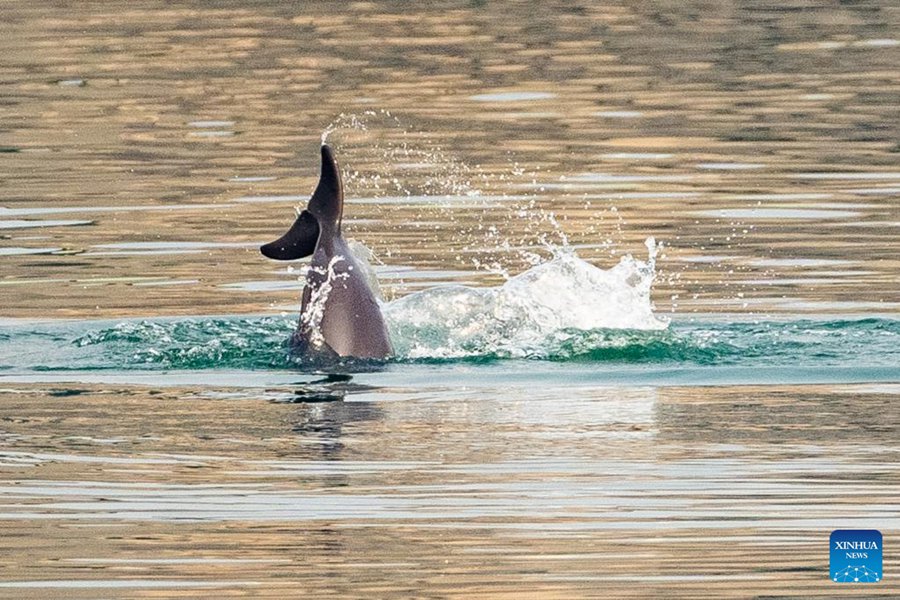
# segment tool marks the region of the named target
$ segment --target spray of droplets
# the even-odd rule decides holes
[[[342,113],[323,130],[322,140],[337,147],[344,170],[344,179],[348,197],[371,202],[378,200],[415,206],[415,216],[406,220],[402,226],[416,231],[414,250],[418,255],[431,248],[445,260],[452,259],[459,270],[473,270],[508,281],[516,272],[542,264],[572,250],[565,224],[549,206],[554,199],[540,186],[541,169],[524,167],[508,153],[504,155],[508,168],[498,171],[495,163],[490,172],[445,150],[423,133],[404,126],[398,118],[386,110],[369,110],[359,113]],[[592,251],[605,251],[610,259],[618,260],[621,245],[623,221],[616,208],[585,199],[586,206],[591,208],[588,229],[579,233],[583,238],[589,235]],[[379,255],[391,260],[398,248],[380,245],[377,240],[368,240],[374,255],[369,258],[379,263]],[[388,298],[397,296],[397,288],[387,288]],[[521,190],[512,195],[503,195],[509,189]]]
[[[388,195],[413,196],[444,196],[451,195],[476,196],[480,193],[473,183],[478,174],[464,162],[455,160],[422,134],[412,132],[403,127],[399,119],[386,110],[370,110],[359,113],[342,113],[324,129],[322,136],[323,145],[333,136],[333,142],[340,144],[342,155],[347,156],[352,167],[344,172],[346,186],[351,192],[375,197]],[[412,173],[419,174],[414,184],[409,177],[400,177]]]

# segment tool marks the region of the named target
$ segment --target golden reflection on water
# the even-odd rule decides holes
[[[546,596],[682,597],[820,593],[826,584],[828,532],[847,523],[897,530],[897,415],[893,386],[790,386],[618,389],[567,388],[563,403],[558,389],[524,399],[506,394],[469,400],[371,402],[366,392],[345,402],[297,404],[216,398],[210,391],[80,386],[47,390],[25,385],[3,391],[4,450],[0,462],[8,475],[1,486],[5,590],[27,598],[25,582],[39,580],[32,597],[167,594],[171,586],[196,598],[251,594],[274,598],[297,594],[346,595],[368,590],[379,595],[501,596],[525,589]],[[898,588],[887,579],[866,593],[894,595]]]
[[[3,247],[0,301],[6,316],[84,316],[255,312],[297,302],[295,291],[245,292],[228,284],[296,279],[262,259],[253,247],[283,230],[292,209],[314,186],[319,135],[342,114],[357,114],[367,130],[340,128],[332,134],[355,198],[402,197],[393,201],[353,203],[348,230],[374,249],[386,266],[421,269],[435,282],[495,283],[496,276],[474,267],[474,260],[519,271],[527,266],[517,248],[540,249],[540,234],[559,244],[561,230],[584,257],[606,267],[627,251],[643,255],[643,240],[651,234],[667,244],[654,297],[661,310],[897,311],[899,80],[898,10],[888,1],[838,7],[682,3],[648,6],[585,4],[433,3],[409,12],[407,5],[360,3],[341,5],[220,4],[217,8],[191,8],[152,3],[75,5],[63,11],[20,3],[6,7],[2,40],[4,84],[0,208]],[[101,245],[155,241],[248,244],[154,253],[104,249]],[[848,260],[842,269],[757,266],[754,261],[771,258]],[[403,202],[405,195],[476,193],[483,199]],[[53,219],[88,223],[25,228],[21,222]],[[72,211],[59,214],[27,213],[32,208]],[[393,296],[410,290],[399,283],[388,286]],[[559,230],[542,217],[553,213]]]

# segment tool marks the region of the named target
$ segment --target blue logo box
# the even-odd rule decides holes
[[[832,582],[843,583],[876,583],[882,580],[883,574],[883,541],[882,534],[876,530],[836,530],[831,533],[830,540],[830,574]]]

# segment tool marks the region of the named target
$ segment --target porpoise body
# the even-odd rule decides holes
[[[306,358],[324,358],[387,359],[393,352],[388,333],[378,302],[367,280],[365,272],[355,258],[341,232],[344,197],[340,172],[331,148],[324,144],[321,149],[322,164],[320,180],[305,210],[300,213],[287,233],[280,238],[259,248],[264,256],[278,260],[294,260],[312,255],[302,296],[300,319],[291,340],[292,351]]]

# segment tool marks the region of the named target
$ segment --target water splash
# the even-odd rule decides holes
[[[399,126],[399,120],[392,116],[389,111],[383,110],[368,110],[361,113],[340,113],[323,131],[321,135],[321,144],[326,144],[330,135],[336,131],[365,132],[369,131],[369,126],[370,122],[376,119],[383,120],[387,119],[393,121],[395,126]]]
[[[335,135],[344,163],[354,167],[343,171],[345,187],[350,195],[375,196],[390,194],[405,196],[478,196],[480,192],[473,183],[478,177],[477,171],[464,162],[455,159],[423,134],[404,127],[400,120],[388,110],[366,110],[360,113],[342,113],[324,129],[321,139],[323,144]],[[419,177],[408,177],[414,171]]]
[[[581,259],[571,250],[557,248],[553,259],[539,264],[508,280],[500,287],[479,289],[460,286],[446,286],[414,293],[385,305],[384,310],[398,356],[407,359],[443,359],[482,356],[520,358],[549,358],[583,337],[584,333],[600,330],[658,331],[667,328],[668,321],[654,315],[650,294],[654,273],[656,247],[652,238],[647,241],[650,257],[645,263],[627,254],[616,266],[606,270],[598,268]]]
[[[602,329],[664,330],[667,322],[653,315],[650,290],[655,273],[656,244],[648,239],[649,258],[645,263],[626,255],[612,270],[599,269],[577,257],[553,211],[538,206],[533,196],[508,204],[509,218],[525,226],[525,236],[514,244],[497,226],[480,222],[450,234],[462,251],[457,259],[501,275],[506,282],[498,288],[474,289],[458,286],[418,292],[384,305],[385,316],[400,359],[438,359],[475,356],[548,357],[581,332]],[[398,118],[383,110],[341,114],[322,133],[323,144],[339,131],[342,152],[351,157],[345,162],[362,168],[373,163],[374,176],[356,170],[344,175],[349,186],[362,186],[378,195],[387,188],[390,193],[435,195],[446,199],[427,208],[443,213],[442,221],[453,220],[454,200],[484,198],[473,182],[478,179],[477,172],[402,128]],[[323,303],[315,301],[301,320],[301,328],[310,331],[315,346]],[[419,190],[408,187],[395,172],[412,168],[430,174]],[[360,243],[354,250],[370,281],[376,281],[368,263],[373,253]],[[523,262],[528,269],[514,278],[510,270]],[[525,175],[524,170],[515,165],[514,174]],[[329,290],[327,281],[316,297]],[[362,147],[365,156],[352,157]]]
[[[342,172],[348,197],[370,200],[386,196],[393,198],[432,198],[433,202],[417,203],[420,219],[425,222],[454,222],[457,226],[447,231],[440,231],[441,240],[460,250],[451,259],[462,265],[510,278],[510,273],[523,267],[535,266],[555,256],[555,248],[569,246],[569,240],[555,213],[544,205],[543,190],[537,186],[537,171],[527,171],[507,152],[508,171],[488,172],[482,170],[481,165],[458,159],[428,138],[427,134],[405,125],[387,110],[368,110],[358,113],[342,113],[324,129],[322,142],[333,140],[338,145],[343,164],[353,167]],[[513,198],[505,197],[501,203],[488,190],[500,185],[506,188],[510,185],[524,190]],[[601,221],[609,210],[599,207],[593,214]],[[609,256],[615,256],[615,244],[608,239]],[[393,248],[379,248],[375,247],[389,257],[394,252]],[[499,226],[515,222],[514,228]],[[516,185],[530,180],[530,186]],[[466,211],[464,218],[460,218],[460,210]],[[612,224],[621,230],[621,222]],[[418,221],[411,224],[419,229]]]

